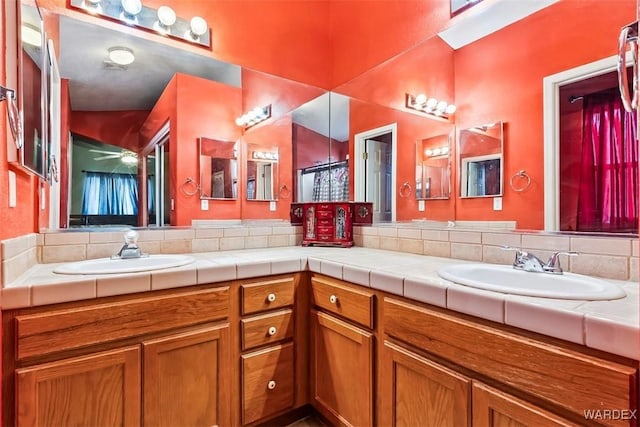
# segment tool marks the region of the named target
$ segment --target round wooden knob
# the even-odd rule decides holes
[[[270,302],[274,302],[276,299],[276,295],[274,293],[270,293],[269,295],[268,293],[267,300]]]
[[[273,326],[268,329],[268,335],[271,336],[275,335],[277,331],[276,327]]]
[[[332,304],[336,304],[338,299],[337,296],[333,295],[331,295],[329,299],[330,303]]]
[[[274,380],[270,380],[272,381],[269,381],[267,386],[269,390],[271,390],[275,389],[276,385],[276,382]]]

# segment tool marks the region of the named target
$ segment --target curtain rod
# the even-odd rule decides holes
[[[326,163],[318,165],[305,168],[301,168],[302,173],[306,173],[324,170],[329,169],[333,167],[348,166],[348,160],[342,160],[344,161],[332,162]]]

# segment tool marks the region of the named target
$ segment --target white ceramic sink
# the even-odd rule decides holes
[[[196,259],[187,255],[163,255],[159,254],[140,258],[118,259],[104,258],[75,262],[62,265],[54,269],[54,273],[82,275],[83,274],[107,274],[128,273],[141,272],[182,266],[191,263]]]
[[[460,284],[476,288],[511,294],[539,297],[563,299],[594,300],[611,300],[625,297],[626,293],[616,284],[595,278],[566,272],[560,275],[545,273],[528,272],[515,269],[510,266],[485,264],[475,264],[471,263],[446,266],[438,270],[438,275],[447,280]]]

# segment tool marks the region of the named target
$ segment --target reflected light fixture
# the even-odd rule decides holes
[[[137,16],[142,10],[142,5],[141,0],[121,0],[121,5],[123,10],[120,16],[121,20],[127,23],[133,24],[137,24],[138,20]]]
[[[425,150],[425,154],[427,157],[431,157],[442,156],[447,155],[449,152],[449,147],[447,146],[443,146],[441,147],[429,148]]]
[[[206,21],[203,17],[196,16],[191,19],[190,23],[190,27],[185,34],[185,38],[194,42],[199,41],[200,37],[205,34],[208,30],[208,26]]]
[[[112,47],[108,49],[109,60],[116,64],[123,66],[128,65],[134,62],[135,58],[134,54],[132,50],[126,47],[122,47],[118,46],[119,47]]]
[[[26,43],[32,46],[38,47],[42,47],[42,35],[41,31],[37,27],[27,23],[23,23],[21,27],[21,39],[23,43]]]
[[[262,160],[268,160],[277,161],[278,159],[278,153],[276,152],[254,151],[252,153],[252,157],[253,159]]]
[[[133,165],[138,163],[138,157],[136,153],[128,150],[123,150],[120,156],[120,159],[122,163],[129,165]]]
[[[448,119],[456,110],[456,106],[435,98],[429,98],[424,94],[413,95],[406,93],[405,104],[406,108],[428,114],[432,116]]]
[[[171,32],[171,26],[175,24],[177,18],[176,14],[173,9],[168,6],[160,6],[157,11],[157,16],[158,20],[154,24],[154,30],[155,30],[162,34],[167,34]]]
[[[236,125],[241,127],[248,128],[254,126],[259,123],[271,117],[271,106],[270,104],[264,107],[257,107],[244,114],[236,119]]]
[[[87,11],[92,14],[97,14],[102,13],[102,9],[101,0],[83,0],[81,6],[83,8]]]

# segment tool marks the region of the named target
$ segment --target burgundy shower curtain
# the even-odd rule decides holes
[[[583,135],[577,222],[578,231],[638,232],[638,210],[639,188],[637,126],[635,113],[628,113],[623,109],[618,90],[609,90],[585,96],[583,107]]]

